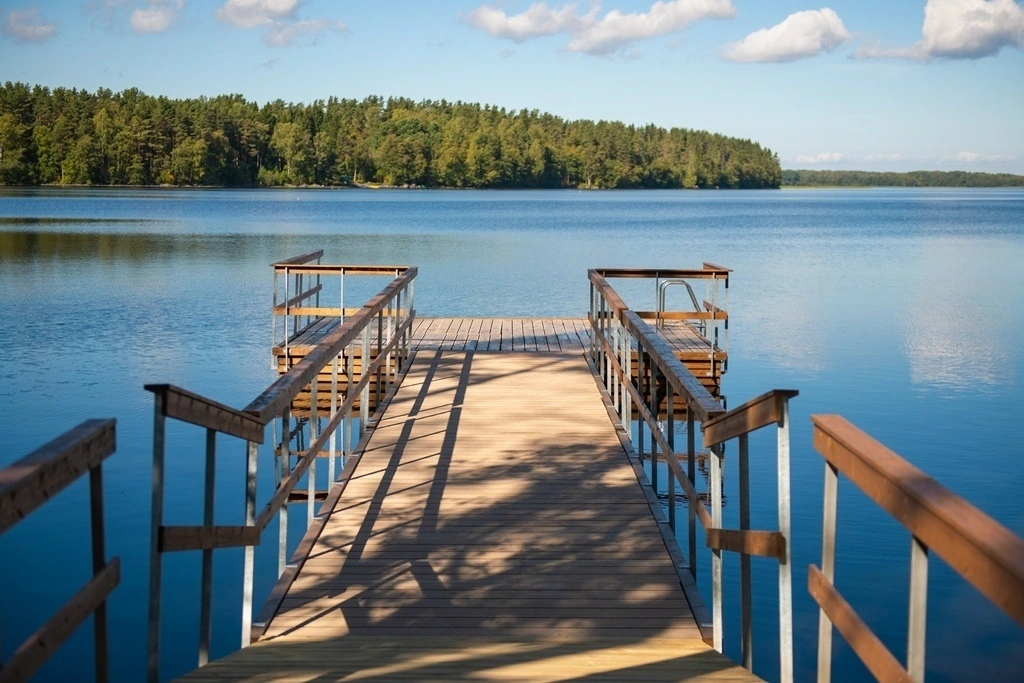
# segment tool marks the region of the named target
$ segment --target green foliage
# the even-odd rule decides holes
[[[477,188],[778,188],[782,175],[777,156],[755,143],[701,131],[630,126],[619,122],[569,121],[533,110],[512,111],[476,104],[371,97],[361,100],[332,98],[297,105],[277,100],[261,107],[237,95],[181,100],[147,96],[135,88],[120,92],[53,89],[8,82],[0,90],[0,184],[192,185],[229,186],[336,185],[356,183]]]
[[[784,170],[781,177],[783,186],[858,187],[1024,187],[1024,176],[1002,173],[998,174],[960,171],[945,172],[939,171],[915,171],[903,173],[885,172],[794,170]]]

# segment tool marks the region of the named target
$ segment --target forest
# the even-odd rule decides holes
[[[238,95],[177,99],[147,95],[135,88],[120,92],[54,88],[7,82],[0,90],[0,185],[164,185],[238,187],[271,186],[338,186],[367,183],[401,186],[480,188],[778,188],[782,174],[777,155],[754,142],[701,131],[588,120],[570,121],[534,110],[513,111],[480,104],[370,97],[361,100],[332,98],[302,105],[275,101],[261,106]]]
[[[997,174],[977,172],[953,171],[948,172],[938,171],[886,172],[810,170],[786,170],[781,173],[783,186],[835,187],[1024,187],[1024,176],[1002,173]]]

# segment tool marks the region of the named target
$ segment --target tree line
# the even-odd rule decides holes
[[[754,142],[701,131],[588,120],[570,121],[534,110],[513,110],[471,103],[370,97],[361,100],[332,98],[307,104],[276,101],[261,106],[238,95],[177,99],[147,95],[135,88],[120,92],[54,88],[7,82],[0,90],[0,184],[174,185],[243,187],[291,185],[335,186],[356,183],[468,188],[778,188],[783,177],[777,155]]]
[[[782,174],[782,185],[788,186],[865,187],[1024,187],[1024,176],[1004,173],[992,173],[957,171],[944,172],[940,171],[883,172],[810,170],[784,170]]]

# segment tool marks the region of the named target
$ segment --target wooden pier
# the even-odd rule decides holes
[[[415,266],[325,266],[318,251],[275,264],[271,354],[280,377],[240,410],[169,384],[146,385],[155,396],[146,677],[155,683],[170,674],[192,681],[463,680],[750,681],[754,676],[751,556],[768,558],[777,570],[779,669],[765,675],[789,683],[794,679],[789,402],[798,392],[776,388],[727,411],[721,389],[728,358],[728,269],[708,263],[694,270],[590,270],[590,307],[585,319],[420,317],[414,301]],[[829,681],[834,628],[880,680],[923,680],[929,554],[935,554],[1019,624],[1024,625],[1024,541],[837,415],[812,415],[814,446],[826,461],[821,567],[810,566],[806,587],[821,609],[817,645],[818,680]],[[94,579],[0,665],[0,683],[25,682],[88,615],[94,615],[96,679],[107,679],[106,597],[119,582],[119,561],[104,559],[101,462],[114,450],[113,421],[87,423],[0,472],[0,534],[86,470],[90,472]],[[911,580],[905,665],[874,635],[834,586],[838,479],[842,474],[911,533]],[[198,651],[194,670],[161,668],[162,615],[184,597],[179,585],[166,605],[162,566],[167,553],[201,552]],[[238,597],[213,595],[214,552],[239,548],[243,558],[239,651],[210,662],[214,601]],[[171,457],[194,457],[206,442],[201,523],[165,524],[165,461]],[[752,520],[749,434],[774,428],[777,513]],[[214,498],[219,442],[244,447],[244,511],[220,524]],[[655,310],[633,310],[608,281],[617,278],[646,278],[656,286]],[[736,444],[738,528],[723,527],[725,444]],[[274,552],[270,529],[276,528],[277,582],[264,602],[254,592],[256,548]],[[360,308],[345,308],[345,276],[385,276],[387,284]],[[690,310],[668,310],[665,293],[672,286],[689,294]],[[306,531],[296,546],[288,537],[289,515],[305,513]],[[273,467],[274,488],[258,497],[258,463]],[[730,556],[739,560],[739,586],[726,586],[722,563]],[[724,594],[739,593],[739,622],[724,615]],[[709,567],[710,596],[697,591],[697,567]],[[739,642],[739,663],[722,655],[727,637]],[[328,275],[340,275],[338,290],[324,287]],[[167,429],[168,421],[189,423],[193,429]],[[703,300],[692,288],[707,284]]]
[[[613,425],[580,347],[575,352],[459,351],[420,349],[360,455],[358,467],[331,498],[317,538],[290,585],[281,590],[260,642],[186,676],[191,681],[297,676],[296,657],[311,657],[299,669],[334,679],[385,680],[564,680],[585,674],[599,680],[755,680],[749,673],[704,643],[679,579],[687,570],[674,564],[633,466]]]

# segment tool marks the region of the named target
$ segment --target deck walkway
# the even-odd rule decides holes
[[[703,643],[652,513],[581,352],[535,352],[428,351],[421,346],[402,384],[373,433],[359,465],[261,641],[189,674],[184,680],[617,680],[758,680]]]

